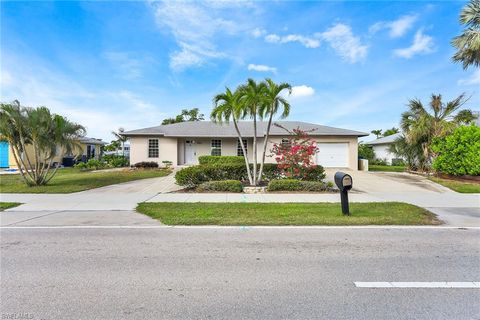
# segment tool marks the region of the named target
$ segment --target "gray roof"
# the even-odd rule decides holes
[[[82,143],[91,144],[101,145],[105,145],[108,144],[100,139],[93,138],[89,137],[83,137],[78,140]]]
[[[395,142],[396,139],[402,136],[402,134],[401,133],[397,133],[388,136],[379,138],[375,140],[368,142],[367,142],[364,144],[371,145],[390,144],[394,142]]]
[[[122,135],[130,137],[133,136],[154,136],[159,135],[167,137],[238,137],[233,123],[224,123],[220,124],[209,121],[192,121],[158,126],[128,131],[123,132]],[[276,123],[290,130],[299,128],[305,131],[315,130],[308,134],[310,135],[317,136],[367,136],[368,133],[314,124],[305,122],[293,121],[273,121]],[[254,137],[252,121],[240,121],[238,124],[242,136],[247,137]],[[284,136],[288,133],[283,129],[276,126],[272,125],[270,135],[275,136]],[[263,137],[268,123],[259,121],[257,124],[257,137]]]

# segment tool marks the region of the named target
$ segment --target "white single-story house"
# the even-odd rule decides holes
[[[393,159],[397,159],[399,157],[389,151],[390,146],[394,143],[396,139],[400,138],[402,135],[401,133],[397,133],[388,136],[379,138],[375,140],[364,143],[371,146],[375,154],[375,158],[381,160],[385,160],[387,164],[391,165]]]
[[[154,161],[162,165],[162,161],[171,161],[173,165],[184,165],[197,164],[199,155],[213,155],[242,156],[242,150],[233,123],[226,123],[220,124],[209,121],[191,121],[122,132],[123,135],[129,138],[130,146],[130,163],[133,164],[144,161]],[[294,121],[276,121],[276,123],[290,130],[298,128],[306,131],[317,143],[319,151],[316,157],[316,163],[326,167],[348,168],[354,170],[358,170],[358,138],[369,134],[362,132],[319,125],[310,123]],[[282,128],[272,125],[267,150],[266,162],[274,164],[275,160],[270,151],[275,143],[281,143],[283,139],[288,138],[288,133]],[[253,125],[251,121],[240,121],[238,125],[244,141],[247,147],[247,153],[251,162],[253,155]],[[260,161],[267,122],[257,122],[257,145],[258,159]]]

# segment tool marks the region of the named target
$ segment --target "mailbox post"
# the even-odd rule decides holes
[[[352,177],[349,175],[345,173],[341,172],[336,172],[334,178],[336,184],[340,191],[341,199],[342,213],[346,215],[350,215],[349,208],[348,195],[348,191],[351,190],[353,183]]]

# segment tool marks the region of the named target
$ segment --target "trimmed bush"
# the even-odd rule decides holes
[[[157,162],[151,161],[149,162],[139,162],[134,164],[133,166],[136,168],[158,168],[159,166]]]
[[[196,187],[205,182],[212,181],[234,180],[245,181],[249,180],[245,164],[216,164],[214,165],[203,165],[191,166],[177,171],[175,178],[178,185],[190,188]],[[281,171],[276,164],[270,163],[264,164],[263,177],[264,182],[283,178]],[[321,182],[325,177],[325,173],[322,166],[317,166],[310,169],[308,174],[303,180]]]
[[[121,155],[104,155],[102,158],[103,161],[107,163],[108,166],[117,168],[118,167],[124,167],[129,165],[129,163],[128,158],[125,157]]]
[[[480,175],[480,127],[474,126],[460,126],[454,130],[451,134],[441,139],[435,139],[431,149],[438,155],[433,162],[433,168],[438,172],[454,175]]]
[[[198,159],[200,165],[224,165],[237,164],[241,164],[245,165],[245,161],[243,156],[217,156],[205,155],[203,156],[199,156]]]
[[[228,192],[232,192],[239,193],[243,191],[243,187],[241,182],[237,180],[225,180],[223,181],[213,181],[205,182],[200,185],[197,187],[197,191],[203,192],[208,191]]]
[[[273,180],[269,182],[267,189],[269,191],[305,191],[314,192],[325,191],[330,188],[324,182],[318,181],[305,181],[293,179],[279,179],[277,180]]]

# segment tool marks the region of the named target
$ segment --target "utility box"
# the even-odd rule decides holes
[[[361,171],[369,171],[369,161],[366,159],[359,159],[358,162],[358,170]]]

